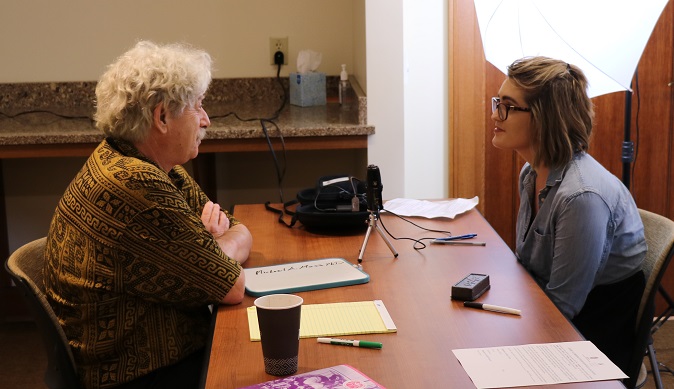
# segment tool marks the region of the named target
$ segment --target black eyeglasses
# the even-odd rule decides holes
[[[510,110],[526,112],[531,112],[531,108],[526,108],[509,105],[500,102],[500,98],[496,97],[492,97],[492,113],[498,110],[498,116],[501,121],[505,121],[508,117],[508,114]]]

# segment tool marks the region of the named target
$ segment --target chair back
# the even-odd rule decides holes
[[[46,298],[44,286],[43,271],[46,236],[24,245],[11,254],[6,263],[6,268],[22,292],[35,319],[37,327],[42,336],[48,359],[48,365],[44,380],[49,389],[76,389],[81,387],[76,371],[76,364],[67,339],[58,319]]]
[[[648,247],[648,251],[643,263],[642,268],[646,278],[646,285],[638,313],[638,318],[642,315],[649,302],[655,303],[655,297],[662,278],[674,253],[674,221],[660,215],[644,210],[638,209],[644,225],[645,235]]]
[[[642,265],[642,269],[646,278],[646,284],[637,315],[635,348],[629,370],[625,372],[629,377],[624,383],[627,388],[635,388],[637,377],[648,346],[652,342],[651,333],[655,308],[655,299],[663,276],[674,254],[674,221],[662,216],[639,208],[639,213],[643,223],[648,249],[646,256]]]

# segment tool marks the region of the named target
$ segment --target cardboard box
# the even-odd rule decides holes
[[[326,105],[326,73],[317,72],[304,73],[306,74],[294,73],[290,73],[289,78],[290,104],[303,107],[312,106]]]

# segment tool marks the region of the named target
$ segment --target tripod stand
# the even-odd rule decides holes
[[[359,253],[358,262],[359,266],[361,265],[363,256],[371,233],[373,229],[376,230],[388,246],[391,251],[397,259],[398,253],[395,249],[392,244],[386,236],[377,222],[378,220],[378,211],[369,210],[370,214],[369,216],[368,229],[367,229],[364,241]]]

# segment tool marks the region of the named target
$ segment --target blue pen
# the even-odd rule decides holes
[[[457,240],[470,239],[475,237],[478,235],[475,233],[470,233],[472,234],[468,234],[453,236],[441,238],[437,238],[434,240],[439,241],[446,241]]]

